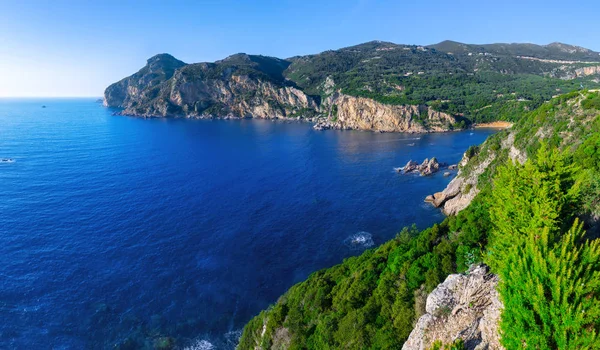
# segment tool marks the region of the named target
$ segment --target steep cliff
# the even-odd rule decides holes
[[[286,59],[256,55],[237,54],[213,63],[186,64],[164,53],[148,60],[148,64],[138,72],[108,87],[105,92],[105,105],[122,109],[121,114],[149,117],[242,118],[291,118],[318,121],[318,128],[419,132],[442,131],[464,126],[470,122],[481,122],[510,119],[519,113],[534,109],[554,95],[578,89],[582,85],[589,88],[600,87],[599,54],[588,50],[563,44],[542,46],[527,44],[470,45],[451,42],[430,46],[404,45],[375,41],[350,47]]]
[[[499,328],[500,316],[503,306],[496,290],[498,282],[498,277],[490,273],[488,267],[484,265],[475,265],[465,274],[451,274],[435,289],[428,296],[426,302],[426,313],[420,317],[410,335],[401,349],[406,350],[425,350],[432,349],[436,343],[446,345],[461,341],[465,349],[473,350],[496,349],[503,349],[500,343]]]
[[[589,92],[576,92],[567,95],[563,95],[546,103],[539,109],[526,114],[510,128],[502,131],[490,137],[480,146],[471,148],[472,152],[467,152],[460,163],[457,175],[447,186],[443,191],[433,194],[433,205],[441,208],[446,215],[454,215],[466,208],[481,190],[492,185],[488,182],[492,177],[497,167],[510,161],[523,164],[528,158],[533,157],[541,142],[549,143],[562,149],[574,152],[577,148],[582,147],[580,152],[593,154],[598,146],[586,146],[584,141],[590,137],[592,128],[598,123],[598,110],[594,108],[586,108],[586,101],[600,101],[597,93]],[[596,141],[587,141],[594,145]]]
[[[185,64],[168,55],[159,55],[148,60],[148,65],[132,76],[110,86],[106,89],[104,102],[106,106],[122,108],[121,114],[148,117],[234,118],[263,118],[267,119],[292,118],[316,121],[316,129],[346,129],[388,132],[438,132],[451,130],[456,125],[456,118],[449,114],[436,111],[426,105],[393,105],[381,103],[369,98],[351,96],[330,92],[323,104],[319,96],[310,96],[285,77],[284,72],[290,63],[276,58],[239,54],[214,63]],[[335,85],[331,79],[326,79],[323,85],[324,89],[333,91]]]
[[[111,107],[126,108],[139,101],[153,98],[152,94],[156,88],[166,81],[171,78],[176,70],[186,65],[185,63],[168,54],[159,54],[147,60],[147,65],[136,73],[113,84],[106,88],[104,95],[104,105]]]
[[[305,117],[314,116],[319,106],[314,98],[307,95],[285,80],[282,73],[289,63],[276,58],[238,54],[217,62],[182,65],[176,70],[161,75],[161,79],[150,80],[147,72],[154,72],[152,60],[139,72],[130,77],[110,86],[105,93],[105,102],[108,106],[124,108],[121,114],[151,117],[181,116],[203,118],[215,117],[238,118],[252,117],[261,118]],[[145,89],[139,89],[148,79],[151,83],[146,84]]]
[[[438,132],[451,130],[457,121],[455,117],[443,112],[435,111],[428,106],[420,105],[386,105],[368,98],[350,96],[335,92],[328,100],[329,111],[328,119],[320,120],[314,127],[318,129],[340,129],[369,130],[385,132]]]

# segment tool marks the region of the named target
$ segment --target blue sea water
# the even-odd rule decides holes
[[[341,131],[314,131],[309,124],[255,120],[152,120],[115,116],[92,99],[1,99],[0,104],[0,158],[13,158],[14,162],[0,162],[0,349],[112,349],[116,344],[151,347],[162,337],[174,337],[181,348],[195,344],[199,348],[232,348],[244,324],[293,285],[319,269],[339,263],[342,259],[389,240],[403,227],[415,223],[422,228],[444,219],[439,211],[423,203],[424,196],[441,189],[451,180],[440,173],[432,177],[402,176],[393,171],[411,159],[419,161],[434,156],[441,161],[456,163],[469,145],[481,143],[492,131],[486,130],[420,135]]]

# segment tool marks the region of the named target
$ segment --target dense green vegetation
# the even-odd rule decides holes
[[[599,215],[600,181],[595,172],[600,160],[597,149],[600,132],[600,111],[586,108],[582,102],[596,97],[594,93],[577,92],[554,99],[522,117],[512,130],[497,133],[482,145],[469,150],[471,160],[463,171],[488,158],[494,159],[479,179],[479,194],[467,209],[437,225],[419,232],[415,229],[404,229],[392,240],[359,256],[347,259],[341,264],[312,274],[306,281],[294,286],[274,305],[246,325],[239,349],[282,347],[293,349],[399,349],[408,336],[417,318],[423,314],[426,295],[450,273],[464,271],[473,263],[484,261],[502,278],[499,291],[507,311],[502,314],[502,340],[507,348],[563,349],[600,347],[597,335],[600,330],[600,312],[598,291],[600,287],[600,242],[591,238],[577,218],[588,219]],[[511,137],[528,159],[523,165],[513,164],[509,157]]]
[[[505,307],[502,317],[502,342],[508,350],[526,346],[538,349],[574,349],[599,348],[597,335],[600,330],[600,296],[596,294],[600,287],[600,240],[584,241],[585,232],[575,216],[580,209],[580,193],[578,169],[556,150],[549,152],[543,144],[534,161],[530,160],[523,165],[509,163],[498,171],[492,196],[490,215],[493,228],[486,260],[500,276],[501,282],[498,288]]]
[[[600,93],[595,93],[597,94],[592,94],[585,99],[582,103],[582,108],[585,109],[593,109],[600,110]]]
[[[600,86],[591,79],[563,79],[571,70],[561,71],[560,64],[517,58],[518,55],[543,58],[564,59],[575,57],[588,60],[597,58],[593,52],[574,53],[570,56],[556,48],[526,44],[514,46],[508,45],[491,45],[479,46],[449,43],[424,47],[410,46],[381,42],[371,42],[334,51],[328,51],[315,55],[292,58],[292,63],[284,74],[308,93],[325,97],[330,93],[323,83],[327,77],[332,78],[336,86],[328,89],[339,90],[350,95],[370,98],[386,104],[426,104],[440,111],[463,116],[470,121],[481,122],[496,120],[512,120],[516,117],[536,108],[556,95],[580,89],[582,84],[587,87]],[[586,64],[575,64],[570,70]]]
[[[284,326],[292,336],[289,340],[289,348],[331,349],[336,348],[371,349],[387,349],[400,348],[412,329],[414,319],[424,313],[426,295],[449,274],[458,268],[463,270],[470,264],[481,258],[475,239],[481,235],[475,232],[476,237],[459,234],[455,237],[450,233],[457,233],[460,226],[457,220],[449,220],[419,233],[414,229],[405,229],[394,239],[374,250],[367,251],[362,256],[346,259],[343,264],[314,273],[308,280],[293,287],[269,311],[264,311],[247,325],[239,347],[243,349],[252,349],[257,341],[256,334],[260,334],[266,320],[265,336],[258,341],[263,348],[270,348],[276,340],[279,327]]]
[[[171,91],[180,84],[197,83],[220,86],[235,76],[245,76],[256,81],[269,81],[277,87],[295,86],[320,103],[336,92],[372,99],[386,104],[401,105],[427,105],[436,110],[452,114],[459,119],[458,127],[474,122],[501,120],[515,121],[518,117],[536,108],[554,96],[586,88],[600,88],[598,75],[586,76],[575,71],[579,68],[600,65],[600,55],[592,51],[557,43],[544,46],[525,44],[470,45],[451,42],[445,42],[427,47],[379,42],[370,42],[354,46],[311,55],[282,59],[257,55],[236,54],[214,63],[185,64],[166,54],[158,55],[148,60],[148,65],[135,74],[107,88],[105,96],[109,106],[128,108],[130,112],[139,114],[176,115],[205,112],[218,115],[228,107],[213,103],[198,91],[198,103],[185,107],[180,107],[170,99]],[[259,101],[262,97],[256,89],[250,88],[243,91],[235,91],[236,97],[244,101]],[[583,106],[589,109],[599,109],[600,99],[590,99]],[[322,109],[314,109],[310,115],[328,116],[329,105]],[[134,87],[135,94],[130,94],[128,87]],[[176,71],[182,73],[174,77]]]

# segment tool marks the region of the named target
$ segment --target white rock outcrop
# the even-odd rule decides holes
[[[366,130],[385,132],[413,132],[417,133],[449,131],[457,119],[452,115],[434,110],[424,105],[387,105],[368,98],[351,96],[339,93],[335,93],[323,104],[330,107],[329,116],[315,125],[316,129]]]
[[[498,277],[490,273],[488,267],[484,265],[475,265],[465,274],[457,274],[449,275],[444,282],[429,294],[426,303],[426,314],[420,317],[408,339],[403,346],[402,350],[423,350],[430,349],[437,340],[445,344],[450,344],[460,338],[464,341],[465,348],[470,350],[497,349],[503,349],[500,343],[499,328],[498,324],[503,306],[498,296],[496,289]]]

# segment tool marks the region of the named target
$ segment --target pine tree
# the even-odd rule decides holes
[[[582,242],[585,231],[577,220],[571,229],[555,244],[549,243],[550,233],[549,228],[529,233],[525,242],[514,250],[514,254],[509,255],[507,263],[510,267],[499,271],[501,282],[498,289],[504,303],[504,309],[501,320],[502,342],[507,349],[527,348],[532,349],[600,349],[600,339],[598,335],[600,328],[600,299],[598,293],[600,289],[600,240]]]
[[[490,215],[494,228],[491,235],[487,261],[500,277],[499,292],[504,304],[501,323],[502,341],[507,349],[600,349],[600,294],[600,240],[588,241],[584,239],[585,232],[575,216],[578,207],[579,185],[576,179],[577,168],[572,165],[557,151],[550,151],[543,144],[534,160],[529,160],[524,165],[510,164],[499,170],[492,193]]]
[[[529,160],[523,165],[510,163],[499,169],[492,193],[490,212],[490,218],[494,227],[490,240],[487,261],[493,269],[498,269],[507,261],[506,256],[523,242],[526,237],[525,233],[549,228],[550,241],[555,242],[562,231],[566,231],[572,224],[575,212],[578,206],[579,192],[579,183],[575,181],[578,168],[568,163],[564,155],[555,150],[550,152],[543,143],[535,160]]]

